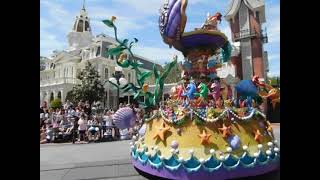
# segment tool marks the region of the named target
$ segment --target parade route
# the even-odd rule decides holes
[[[107,180],[113,179],[116,180],[139,180],[146,179],[138,174],[133,167],[130,160],[129,149],[129,140],[124,141],[119,141],[99,143],[81,144],[74,144],[70,143],[62,144],[44,144],[40,145],[40,180],[90,180],[92,179]],[[274,128],[274,133],[280,145],[280,124],[276,124],[272,127]],[[270,174],[266,177],[260,177],[265,179],[276,180],[280,179],[280,172]]]

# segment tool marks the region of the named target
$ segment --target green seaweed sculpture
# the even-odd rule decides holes
[[[150,78],[153,73],[149,71],[143,72],[139,69],[142,65],[137,59],[132,52],[131,48],[138,42],[138,38],[134,38],[134,40],[129,43],[129,39],[119,40],[117,34],[117,28],[114,22],[116,18],[114,15],[110,20],[103,20],[102,22],[109,27],[114,29],[114,33],[115,39],[118,44],[115,48],[111,48],[107,51],[107,55],[111,55],[113,56],[120,57],[116,61],[117,65],[124,68],[128,68],[131,66],[132,69],[134,69],[137,75],[137,86],[133,83],[129,83],[121,88],[123,92],[134,91],[134,99],[136,99],[140,96],[145,96],[145,102],[137,101],[147,109],[152,109],[158,106],[161,100],[163,94],[164,82],[166,78],[170,72],[177,62],[177,56],[175,56],[173,61],[165,68],[163,73],[161,75],[155,64],[153,67],[153,72],[156,80],[155,85],[154,93],[148,92],[147,89],[143,91],[143,87],[147,85],[145,83],[146,79]],[[129,56],[123,52],[126,51],[129,53]]]

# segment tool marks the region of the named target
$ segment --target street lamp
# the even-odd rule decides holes
[[[119,109],[119,105],[120,91],[120,87],[126,85],[128,83],[126,79],[125,80],[124,75],[122,71],[122,67],[118,66],[115,67],[115,73],[111,75],[113,76],[112,77],[108,79],[110,80],[108,82],[115,86],[117,89],[117,102],[116,109]]]

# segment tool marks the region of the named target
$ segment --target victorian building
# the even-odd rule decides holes
[[[46,101],[49,102],[56,98],[60,98],[64,102],[67,94],[79,81],[76,77],[79,72],[85,67],[86,62],[90,62],[98,72],[103,82],[109,79],[115,70],[117,57],[111,56],[107,56],[106,52],[109,48],[114,47],[117,43],[114,38],[103,34],[100,34],[96,36],[93,35],[87,10],[83,7],[80,12],[80,16],[77,16],[71,32],[67,35],[69,46],[68,48],[60,52],[54,51],[52,56],[49,58],[42,57],[43,61],[45,58],[45,65],[44,70],[40,71],[40,102]],[[105,83],[106,95],[104,100],[103,100],[106,107],[115,107],[117,102],[117,94],[115,89],[109,83]],[[154,64],[152,61],[138,55],[136,55],[139,61],[143,63],[142,70],[151,70]],[[123,73],[128,82],[132,82],[135,83],[136,75],[134,70],[128,69],[123,69]],[[131,94],[120,94],[121,99],[130,103],[130,96],[132,100]],[[156,65],[160,68],[162,66]]]

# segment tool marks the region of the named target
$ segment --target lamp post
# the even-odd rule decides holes
[[[115,73],[111,75],[113,76],[110,78],[109,78],[108,82],[115,86],[117,89],[117,100],[116,109],[119,109],[119,105],[120,91],[120,86],[123,86],[127,84],[127,80],[124,77],[124,73],[123,75],[122,68],[120,66],[116,66],[115,69]]]

